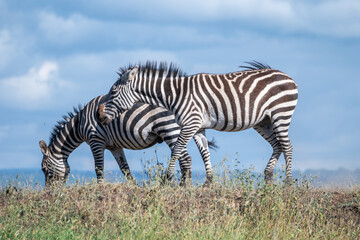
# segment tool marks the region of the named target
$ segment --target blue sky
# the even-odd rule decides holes
[[[95,96],[106,93],[117,77],[116,72],[120,66],[147,60],[174,61],[190,74],[201,72],[224,73],[238,70],[238,66],[247,61],[255,60],[263,62],[292,76],[299,86],[299,102],[292,121],[290,135],[294,148],[294,169],[336,169],[341,167],[352,170],[360,167],[360,146],[358,122],[360,118],[360,78],[358,73],[360,61],[360,2],[356,0],[288,1],[278,0],[214,0],[204,1],[196,0],[179,2],[160,0],[147,1],[143,0],[121,1],[110,0],[96,1],[34,1],[0,0],[0,168],[40,168],[42,155],[38,146],[39,139],[43,139],[47,142],[54,124],[67,112],[79,103],[85,104]],[[272,151],[270,146],[253,130],[233,133],[218,132],[211,130],[207,134],[210,139],[215,138],[220,148],[216,152],[212,151],[212,163],[218,163],[222,158],[238,159],[243,167],[254,166],[256,170],[263,171]],[[69,157],[70,168],[80,170],[93,170],[92,156],[88,145],[84,144]],[[141,170],[140,158],[153,158],[154,148],[143,151],[125,151],[132,170]],[[193,169],[203,170],[203,164],[192,140],[188,147],[193,159]],[[170,152],[165,145],[157,145],[159,160],[164,161]],[[105,169],[117,169],[115,161],[108,152],[105,159]],[[279,168],[285,163],[281,156],[278,164]]]

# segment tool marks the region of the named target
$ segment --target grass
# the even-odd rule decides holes
[[[218,175],[217,183],[210,188],[204,188],[197,186],[179,187],[176,182],[169,186],[161,186],[158,181],[159,177],[154,173],[158,165],[147,170],[152,173],[152,178],[139,187],[130,183],[110,183],[100,184],[90,183],[40,190],[8,186],[0,190],[0,239],[169,239],[360,239],[360,185],[345,189],[326,189],[312,188],[305,182],[298,183],[292,187],[285,187],[281,182],[271,185],[266,185],[257,177],[251,175],[251,171],[230,171],[226,169]]]

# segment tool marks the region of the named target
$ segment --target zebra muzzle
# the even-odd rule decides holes
[[[98,121],[103,124],[108,125],[110,124],[111,120],[109,117],[108,118],[105,112],[105,107],[103,104],[98,107],[97,115],[96,113]]]

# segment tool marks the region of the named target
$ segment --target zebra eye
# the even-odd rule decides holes
[[[113,85],[111,89],[111,93],[114,94],[116,93],[117,89],[115,85]]]

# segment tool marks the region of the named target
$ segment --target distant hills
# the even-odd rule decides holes
[[[300,180],[304,178],[308,180],[314,187],[347,187],[360,184],[360,169],[356,169],[352,171],[342,168],[335,170],[315,170],[311,169],[304,171],[293,171],[294,177]],[[37,186],[40,188],[44,186],[44,176],[41,170],[23,169],[12,169],[8,170],[0,170],[0,186],[3,187],[10,184],[18,186]],[[77,170],[71,172],[69,179],[69,184],[78,182],[81,183],[88,182],[96,178],[95,172],[91,171],[75,171]],[[117,170],[105,172],[106,181],[115,182],[124,181],[124,178],[121,172]],[[205,179],[205,174],[202,172],[193,172],[193,182],[198,183],[202,183]],[[133,175],[139,182],[145,179],[145,174],[141,171],[134,171]],[[283,173],[278,173],[278,175],[283,177]],[[253,174],[257,175],[260,173],[255,173]]]
[[[310,169],[303,172],[302,171],[302,175],[308,176],[316,176],[316,178],[314,178],[315,183],[314,181],[315,186],[349,186],[357,184],[360,184],[360,169],[356,169],[352,171],[342,168],[340,168],[336,170],[312,170]]]

